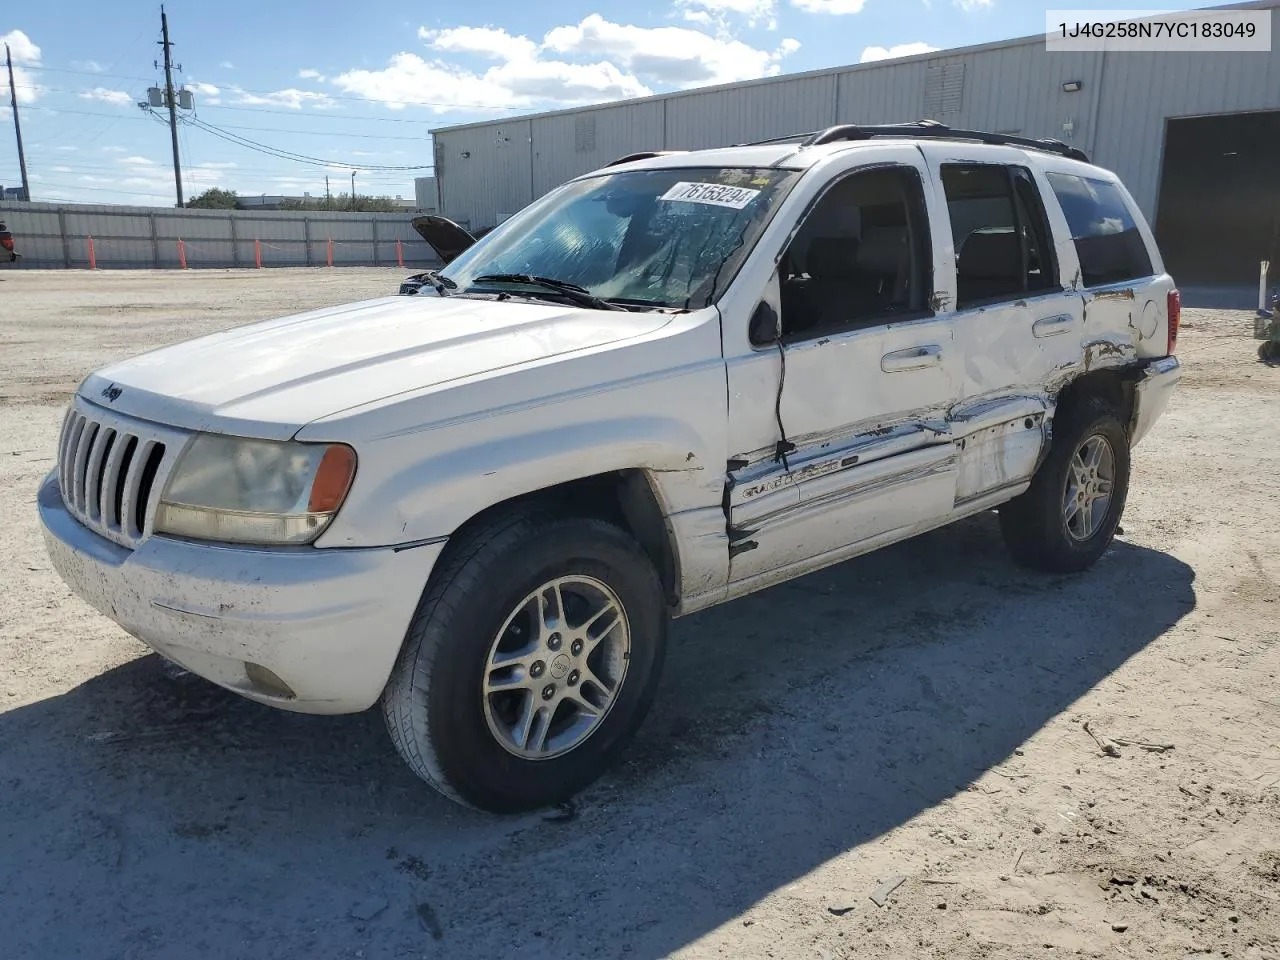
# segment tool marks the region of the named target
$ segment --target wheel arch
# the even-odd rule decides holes
[[[1141,367],[1125,367],[1090,371],[1074,378],[1060,390],[1056,398],[1055,420],[1063,410],[1077,407],[1093,399],[1102,400],[1116,412],[1117,418],[1131,431],[1136,410],[1134,386],[1137,378],[1141,376]]]
[[[668,605],[677,605],[681,597],[681,563],[675,533],[670,524],[652,471],[641,468],[624,468],[588,475],[517,495],[484,508],[465,520],[449,535],[449,542],[436,567],[444,566],[448,554],[466,542],[474,532],[500,520],[502,516],[516,512],[542,509],[560,515],[600,519],[617,525],[636,540],[656,568]]]

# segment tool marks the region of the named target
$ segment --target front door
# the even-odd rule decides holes
[[[946,414],[959,395],[959,365],[951,320],[932,311],[933,233],[945,226],[944,213],[927,202],[927,172],[915,147],[879,146],[858,150],[858,168],[840,171],[809,187],[810,197],[798,229],[779,246],[778,267],[765,298],[781,311],[782,339],[775,344],[751,346],[744,327],[725,316],[725,339],[730,399],[730,487],[727,500],[732,582],[766,581],[852,553],[855,545],[941,517],[953,508],[957,463]]]

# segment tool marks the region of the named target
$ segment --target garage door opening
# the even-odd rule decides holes
[[[1259,261],[1271,260],[1273,279],[1280,270],[1280,111],[1273,111],[1168,120],[1155,232],[1167,269],[1180,284],[1258,284]]]

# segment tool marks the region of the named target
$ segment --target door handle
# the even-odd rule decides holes
[[[937,345],[922,345],[889,353],[883,356],[881,362],[881,370],[887,373],[908,371],[940,366],[942,359],[941,347]]]
[[[1040,319],[1033,324],[1033,335],[1037,338],[1046,338],[1069,332],[1074,323],[1074,317],[1070,315],[1060,315]]]

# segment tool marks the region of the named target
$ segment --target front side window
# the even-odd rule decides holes
[[[1152,276],[1152,262],[1143,238],[1121,192],[1110,182],[1061,173],[1046,173],[1047,178],[1061,207],[1071,232],[1081,269],[1082,282],[1087,287],[1103,286]]]
[[[485,280],[495,276],[527,276],[547,278],[581,287],[594,296],[624,307],[698,309],[713,303],[729,285],[778,206],[800,175],[799,171],[743,168],[678,168],[608,174],[568,183],[499,227],[453,261],[440,275],[455,284],[455,291],[555,298],[556,293],[510,280]]]
[[[943,164],[941,176],[948,206],[956,254],[957,304],[959,308],[1017,298],[1055,289],[1057,278],[1049,228],[1040,196],[1028,169],[992,164]]]
[[[915,168],[892,166],[855,172],[831,186],[808,213],[785,252],[779,264],[783,333],[786,338],[807,338],[829,331],[878,325],[925,311],[931,294],[931,252],[922,181]]]

